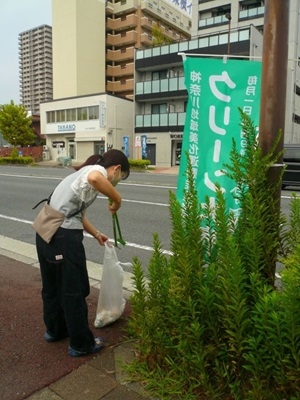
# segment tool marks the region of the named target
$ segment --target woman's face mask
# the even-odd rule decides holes
[[[120,181],[121,179],[122,181],[122,174],[120,169],[117,169],[119,170],[113,172],[113,176],[111,180],[111,184],[114,186],[116,186]]]

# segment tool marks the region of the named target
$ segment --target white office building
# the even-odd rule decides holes
[[[249,50],[239,49],[239,38],[242,31],[252,25],[263,35],[264,23],[265,0],[193,0],[192,29],[192,37],[204,38],[208,36],[222,35],[223,49],[225,53],[228,40],[230,44],[230,53],[235,55],[242,54],[249,56],[261,56],[261,48],[262,38],[252,36]],[[288,51],[287,84],[285,125],[284,129],[285,139],[285,143],[300,143],[300,69],[299,65],[300,49],[300,0],[289,0],[290,5],[289,26]]]

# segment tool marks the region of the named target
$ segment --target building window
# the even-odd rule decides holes
[[[241,10],[246,10],[254,8],[258,8],[259,7],[264,6],[264,1],[260,0],[250,0],[243,2],[243,0],[240,4]]]
[[[74,108],[72,109],[67,109],[66,112],[67,121],[75,121],[77,120],[76,113],[76,109]]]
[[[56,113],[56,122],[65,122],[66,120],[65,110],[57,110]]]
[[[300,116],[296,114],[293,114],[293,122],[297,124],[300,124]]]
[[[159,71],[156,71],[152,72],[152,80],[155,80],[166,79],[168,74],[168,70],[163,70]]]
[[[87,107],[80,107],[82,108],[77,108],[77,119],[78,121],[83,120],[87,120]]]
[[[99,119],[99,106],[92,106],[88,107],[89,116],[88,119],[91,120],[95,120]]]
[[[152,104],[151,107],[151,114],[163,114],[167,113],[167,103],[163,103],[161,104]]]
[[[54,123],[56,122],[55,117],[55,111],[50,111],[46,113],[47,123]]]

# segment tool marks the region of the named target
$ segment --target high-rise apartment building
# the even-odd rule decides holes
[[[134,91],[134,48],[147,48],[153,46],[153,29],[157,27],[161,40],[175,42],[190,39],[191,23],[191,16],[166,0],[113,0],[109,1],[101,0],[52,0],[53,44],[54,99],[105,92],[132,100]]]
[[[52,75],[52,28],[46,25],[42,25],[33,29],[23,32],[19,34],[19,62],[21,103],[25,106],[27,110],[33,114],[39,114],[40,110],[40,103],[43,101],[47,101],[52,100],[53,96]]]
[[[161,41],[157,44],[171,43],[189,39],[191,30],[191,18],[188,13],[183,11],[166,0],[111,0],[106,2],[106,91],[116,95],[133,99],[134,87],[134,49],[148,48],[153,47],[154,41],[158,39],[154,34],[156,28]]]

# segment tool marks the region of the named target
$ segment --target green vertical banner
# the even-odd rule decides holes
[[[242,155],[245,144],[240,124],[241,120],[238,108],[242,109],[245,114],[249,115],[254,124],[258,127],[259,121],[261,78],[261,62],[242,60],[229,60],[193,57],[186,56],[183,61],[185,76],[185,83],[188,93],[188,101],[183,138],[181,158],[177,189],[177,198],[182,204],[186,182],[187,157],[185,153],[188,153],[191,161],[199,202],[204,203],[206,197],[209,197],[211,206],[215,204],[215,183],[219,184],[227,202],[228,209],[238,216],[240,209],[239,202],[231,195],[237,190],[235,183],[224,174],[224,163],[230,163],[230,152],[232,148],[232,138],[236,140],[237,147]]]

